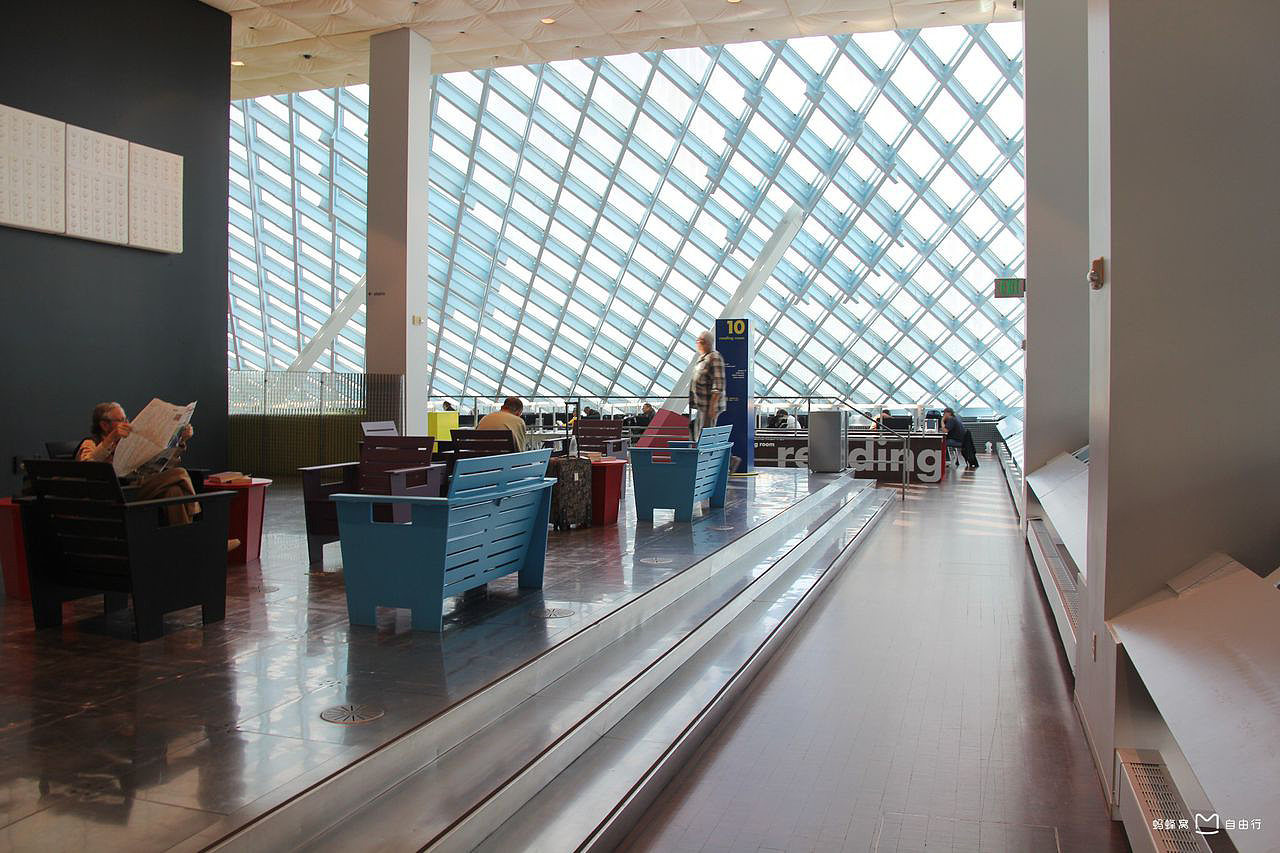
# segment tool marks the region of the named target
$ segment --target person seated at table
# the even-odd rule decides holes
[[[947,447],[959,449],[967,467],[976,469],[978,465],[972,439],[967,428],[951,407],[943,408],[943,427],[946,433],[945,442]]]
[[[95,406],[91,415],[91,435],[83,439],[76,450],[75,459],[81,462],[110,462],[120,441],[132,431],[130,422],[122,406],[116,402],[104,402]],[[196,494],[195,490],[187,470],[182,467],[169,467],[159,471],[132,475],[126,481],[137,489],[131,498],[137,501]],[[192,502],[164,506],[165,517],[169,525],[187,524],[201,511],[198,503]],[[184,451],[187,442],[195,433],[189,423],[180,431],[178,447]],[[238,547],[240,541],[228,539],[228,551]]]
[[[798,419],[784,408],[779,408],[775,414],[770,417],[767,426],[773,429],[800,429],[800,423]]]
[[[640,413],[634,417],[633,422],[635,426],[648,426],[651,422],[656,413],[654,407],[647,402],[642,405]]]
[[[481,418],[475,428],[480,429],[509,429],[513,434],[516,453],[528,450],[528,442],[526,425],[522,416],[523,410],[523,404],[520,398],[515,396],[509,396],[505,400],[500,410],[488,414]]]
[[[880,414],[875,417],[873,428],[878,430],[885,425],[887,420],[892,416],[890,410],[886,409],[881,410]]]

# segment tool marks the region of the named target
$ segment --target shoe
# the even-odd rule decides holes
[[[236,538],[231,538],[227,540],[227,552],[229,553],[240,547],[242,543],[240,539]]]

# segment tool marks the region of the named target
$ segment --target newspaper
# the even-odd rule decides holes
[[[196,405],[194,401],[184,406],[178,406],[153,398],[147,405],[131,422],[132,431],[116,445],[112,462],[117,477],[125,477],[133,474],[143,467],[157,471],[169,466],[178,456],[181,450],[178,446],[181,431],[190,421]]]

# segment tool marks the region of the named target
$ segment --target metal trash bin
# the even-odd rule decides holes
[[[818,473],[840,473],[847,467],[847,412],[840,410],[832,411],[811,411],[808,420],[808,461],[810,471]]]

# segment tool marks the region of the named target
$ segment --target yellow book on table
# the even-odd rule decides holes
[[[427,434],[439,441],[446,441],[451,440],[451,431],[459,426],[459,417],[456,411],[428,412],[428,425]]]

